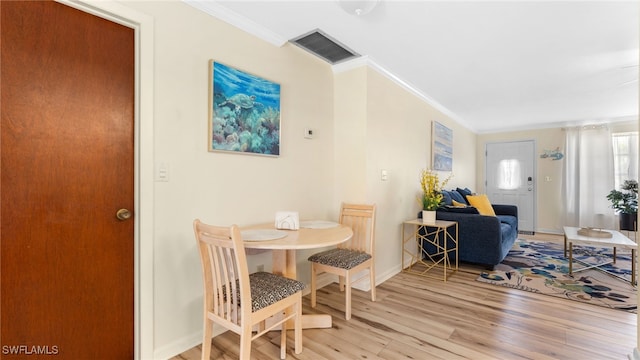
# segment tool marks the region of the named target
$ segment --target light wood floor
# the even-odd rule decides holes
[[[636,346],[636,315],[622,311],[482,283],[475,281],[482,268],[463,264],[460,271],[452,276],[447,282],[401,273],[377,286],[377,302],[371,302],[368,293],[353,289],[353,318],[349,321],[344,320],[344,297],[335,283],[318,291],[318,308],[312,309],[309,305],[309,295],[305,296],[304,313],[320,312],[332,314],[334,326],[330,329],[308,329],[303,331],[303,352],[298,355],[293,354],[293,332],[288,337],[287,359],[369,359],[510,359],[626,359]],[[211,359],[238,359],[239,337],[230,331],[214,338]],[[279,359],[279,332],[272,332],[253,342],[251,359]],[[191,360],[200,359],[201,353],[199,345],[173,358]],[[561,237],[537,235],[533,238],[560,241]]]

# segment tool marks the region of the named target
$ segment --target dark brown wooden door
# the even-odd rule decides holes
[[[47,1],[0,1],[0,93],[0,299],[0,358],[5,359],[132,359],[134,354],[134,218],[122,221],[116,218],[117,209],[134,209],[134,30],[58,3]]]

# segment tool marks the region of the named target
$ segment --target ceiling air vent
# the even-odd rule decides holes
[[[318,29],[317,29],[289,41],[294,44],[308,51],[332,64],[335,64],[354,58],[361,56],[354,52],[330,37]]]

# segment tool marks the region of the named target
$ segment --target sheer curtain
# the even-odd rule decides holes
[[[611,134],[608,128],[604,126],[588,126],[590,127],[569,128],[565,129],[566,133],[562,194],[564,206],[564,226],[591,227],[617,229],[615,214],[605,196],[614,188],[613,155]]]

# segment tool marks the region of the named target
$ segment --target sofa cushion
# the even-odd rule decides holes
[[[496,215],[500,222],[504,224],[507,224],[516,229],[518,224],[518,220],[517,217],[510,215]]]
[[[478,209],[478,212],[482,215],[492,216],[496,216],[495,212],[486,194],[480,195],[469,195],[466,197],[470,205]]]
[[[442,202],[445,205],[453,205],[452,200],[452,198],[450,192],[446,190],[442,190],[443,199]]]
[[[468,204],[466,200],[464,198],[458,191],[454,190],[453,190],[449,192],[449,193],[452,199],[460,203]]]
[[[467,204],[458,202],[459,201],[452,200],[452,206],[457,207],[468,207],[468,205]]]
[[[509,238],[511,233],[513,232],[513,228],[509,224],[503,223],[501,223],[500,226],[502,238],[505,239]]]
[[[469,206],[462,207],[454,206],[446,206],[437,210],[442,210],[446,212],[458,213],[469,214],[479,214],[478,210],[476,208]]]
[[[463,188],[465,189],[459,188],[456,189],[456,190],[463,198],[465,203],[469,204],[468,199],[467,201],[466,197],[475,194],[468,188]]]

